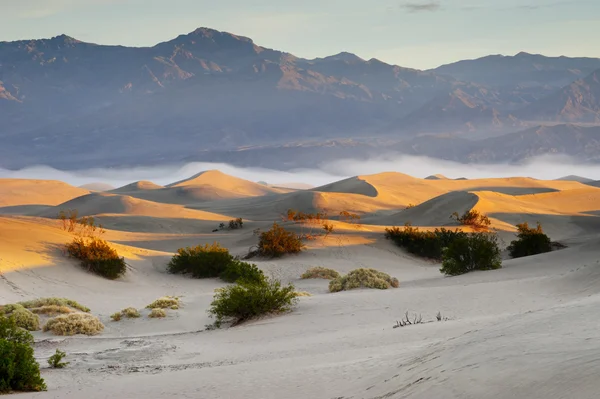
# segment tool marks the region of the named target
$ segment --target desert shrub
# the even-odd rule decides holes
[[[335,270],[323,267],[314,267],[309,269],[304,273],[302,274],[301,279],[326,279],[331,280],[340,277],[340,274]]]
[[[258,246],[258,253],[263,256],[278,257],[288,254],[293,254],[301,252],[304,248],[302,241],[298,235],[286,230],[275,222],[270,230],[261,233],[260,236]]]
[[[234,259],[226,268],[220,276],[221,279],[227,282],[233,283],[241,279],[248,281],[262,282],[265,278],[264,273],[254,264],[244,262]]]
[[[396,288],[399,286],[399,281],[385,273],[372,269],[361,268],[351,271],[346,275],[337,278],[329,282],[329,288],[330,292],[336,292],[360,288],[364,288],[387,289],[391,287]]]
[[[260,282],[252,282],[241,280],[234,284],[217,290],[208,312],[210,316],[215,318],[215,326],[219,327],[223,321],[230,321],[234,325],[259,316],[267,314],[285,312],[291,310],[297,301],[293,285],[282,286],[278,280],[264,280]]]
[[[173,305],[169,308],[172,310],[177,310],[179,309],[179,305]]]
[[[140,313],[137,309],[132,307],[129,307],[124,309],[119,312],[114,313],[111,317],[114,321],[119,321],[123,318],[121,317],[132,318],[138,318],[140,317]]]
[[[48,364],[49,364],[51,368],[64,368],[70,364],[69,362],[62,362],[62,360],[66,357],[66,353],[57,349],[56,348],[56,352],[48,359]]]
[[[455,212],[450,216],[462,225],[473,227],[477,229],[484,229],[490,226],[491,222],[489,218],[485,215],[476,210],[472,209],[466,212],[462,216]]]
[[[124,258],[118,256],[118,253],[104,240],[92,237],[93,238],[75,238],[74,241],[67,245],[67,249],[69,256],[80,260],[81,266],[89,271],[109,279],[115,279],[121,277],[126,271],[126,264]]]
[[[97,317],[86,313],[72,313],[65,315],[61,315],[51,319],[46,323],[43,329],[45,332],[49,331],[56,335],[65,336],[70,336],[80,334],[91,336],[98,334],[104,330],[104,326]]]
[[[26,330],[31,331],[35,331],[40,330],[40,324],[39,317],[31,311],[20,304],[10,304],[3,307],[3,315],[9,316],[13,318],[17,326]]]
[[[33,337],[29,332],[18,327],[14,318],[8,318],[0,315],[0,393],[9,393],[13,391],[42,391],[47,389],[44,381],[40,375],[39,365],[34,358],[34,351],[32,347],[34,341]]]
[[[534,255],[549,252],[552,250],[552,244],[551,240],[543,231],[541,224],[537,223],[537,228],[530,228],[527,222],[517,225],[518,232],[517,237],[518,239],[511,242],[507,248],[512,258],[515,258]]]
[[[180,302],[179,298],[171,296],[165,296],[156,300],[152,303],[146,306],[147,309],[153,309],[157,308],[164,309],[169,308],[173,306],[179,306]]]
[[[190,274],[196,278],[208,278],[219,277],[225,270],[234,258],[230,254],[228,250],[216,242],[212,244],[199,245],[195,247],[180,248],[173,257],[168,265],[168,272],[176,274]]]
[[[69,232],[74,232],[79,225],[80,231],[77,233],[83,236],[88,236],[93,237],[96,233],[103,234],[104,232],[102,225],[96,224],[94,217],[90,216],[78,218],[78,211],[75,209],[65,211],[61,210],[58,215],[58,219],[61,221],[63,229]]]
[[[155,308],[153,309],[152,309],[148,316],[150,318],[162,318],[166,317],[166,312],[164,309],[160,308]]]
[[[89,308],[73,300],[65,298],[60,298],[52,297],[50,298],[41,298],[29,301],[19,302],[19,304],[28,309],[39,308],[47,306],[51,306],[68,307],[79,310],[83,312],[90,312]]]
[[[474,233],[464,237],[460,237],[453,241],[444,251],[441,272],[451,276],[463,274],[475,270],[489,270],[501,268],[501,258],[496,235],[489,233]]]
[[[460,237],[465,237],[467,233],[457,230],[452,231],[443,228],[432,231],[422,231],[407,223],[403,229],[396,227],[386,228],[385,237],[391,240],[400,247],[415,255],[422,257],[441,261],[443,254],[443,249],[456,239]]]
[[[230,220],[229,223],[229,228],[232,229],[241,229],[243,226],[243,219],[241,218],[237,218],[233,220]]]

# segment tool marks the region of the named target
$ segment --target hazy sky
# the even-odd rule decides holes
[[[556,55],[600,57],[600,48],[596,40],[600,35],[600,0],[423,0],[397,1],[391,0],[104,0],[0,0],[0,41],[51,37],[64,33],[81,40],[104,44],[118,44],[134,46],[149,46],[192,31],[198,27],[208,27],[250,37],[259,45],[291,52],[298,56],[309,58],[334,54],[343,51],[353,52],[364,58],[375,57],[389,63],[424,69],[466,58],[474,58],[489,54],[514,54],[520,51]]]

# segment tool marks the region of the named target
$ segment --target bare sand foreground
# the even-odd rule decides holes
[[[92,192],[58,182],[22,180],[0,180],[0,304],[52,296],[72,298],[90,307],[107,327],[99,336],[59,337],[36,331],[36,353],[49,391],[18,396],[25,398],[313,398],[317,399],[434,398],[554,398],[596,399],[600,390],[600,322],[600,189],[574,181],[543,181],[525,178],[472,180],[420,179],[397,173],[360,176],[318,188],[303,190],[272,188],[211,171],[165,187],[142,181],[110,191]],[[253,261],[267,273],[312,294],[302,298],[294,312],[219,330],[205,330],[212,321],[206,313],[216,288],[225,284],[218,280],[197,280],[166,273],[166,264],[178,247],[218,241],[239,256],[257,242],[252,230],[267,227],[289,208],[308,212],[326,208],[331,216],[345,210],[362,214],[361,227],[334,220],[334,234],[308,243],[308,250],[298,256]],[[448,215],[473,208],[488,214],[506,246],[514,236],[514,223],[540,221],[548,234],[568,247],[548,254],[504,261],[502,270],[471,273],[456,277],[444,277],[436,264],[417,259],[383,239],[384,227],[409,222],[426,228],[453,224]],[[60,228],[55,218],[61,209],[78,209],[81,215],[94,215],[107,229],[105,236],[126,259],[130,267],[126,277],[113,282],[85,272],[60,249],[74,237]],[[326,280],[301,280],[299,275],[312,266],[326,266],[342,273],[361,267],[374,267],[400,279],[400,289],[328,293]],[[111,322],[109,315],[128,306],[141,308],[162,295],[182,296],[182,307],[161,320],[143,318]],[[71,365],[63,370],[48,369],[46,359],[58,348],[66,351]],[[434,322],[399,328],[392,327],[408,310]],[[242,230],[212,232],[214,228],[237,216],[246,221]],[[435,322],[438,311],[449,320]]]

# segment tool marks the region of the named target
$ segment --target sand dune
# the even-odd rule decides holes
[[[101,192],[110,191],[115,189],[116,188],[111,185],[106,183],[98,182],[92,182],[94,183],[90,183],[79,186],[79,188],[81,188],[94,192]]]
[[[543,181],[525,178],[462,180],[428,180],[395,173],[360,176],[310,190],[282,191],[212,172],[207,172],[165,188],[141,181],[106,193],[90,193],[55,183],[57,199],[35,209],[24,199],[33,185],[23,184],[25,195],[0,180],[0,192],[11,192],[11,208],[27,216],[0,216],[0,304],[53,295],[68,297],[88,305],[107,327],[100,336],[62,338],[35,331],[37,357],[50,390],[46,393],[19,395],[25,398],[80,397],[95,399],[121,397],[162,398],[166,397],[243,398],[391,398],[498,399],[597,398],[596,358],[600,353],[591,343],[599,338],[595,319],[600,300],[600,189],[572,181]],[[236,255],[244,255],[257,241],[253,228],[265,228],[289,208],[308,212],[350,210],[362,214],[362,228],[334,220],[334,234],[308,242],[308,250],[299,255],[270,260],[255,258],[251,261],[266,273],[313,295],[302,299],[293,313],[256,320],[231,329],[208,331],[204,327],[211,322],[206,311],[221,280],[197,280],[166,273],[166,265],[176,248],[218,241]],[[540,221],[551,237],[567,244],[569,248],[547,254],[504,261],[502,269],[448,278],[439,273],[439,265],[407,254],[382,237],[383,228],[408,222],[428,228],[455,224],[448,216],[474,208],[489,215],[505,242],[514,237],[515,223]],[[126,259],[129,269],[125,277],[113,282],[90,274],[66,257],[60,248],[75,236],[61,229],[55,215],[61,208],[78,209],[80,215],[93,215],[108,228],[104,236]],[[400,288],[386,291],[360,290],[330,294],[325,280],[300,280],[299,275],[312,266],[326,266],[344,273],[360,267],[375,267],[400,279]],[[109,315],[130,305],[141,309],[162,295],[182,295],[182,309],[169,312],[165,320],[141,318],[112,323]],[[71,366],[59,371],[45,368],[46,360],[58,348],[67,352]],[[421,314],[428,323],[394,329],[392,325],[407,312]],[[247,221],[243,229],[212,232],[214,226],[237,216]],[[440,323],[434,320],[438,311],[449,319]],[[301,229],[299,225],[285,224],[291,229]]]
[[[0,179],[0,207],[4,207],[30,205],[57,205],[76,197],[90,193],[89,191],[81,188],[74,187],[63,182],[50,180],[12,179]]]

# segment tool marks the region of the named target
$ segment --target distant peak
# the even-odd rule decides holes
[[[517,57],[524,57],[531,56],[532,54],[522,51],[518,53],[514,56]]]
[[[80,43],[82,42],[72,37],[65,34],[61,34],[61,35],[54,37],[49,40],[53,41],[57,41],[67,43]]]
[[[227,32],[220,31],[213,29],[205,27],[201,27],[188,34],[188,36],[199,36],[205,38],[213,38],[211,39],[222,37],[227,37],[250,43],[253,43],[253,40],[247,37],[237,35]]]
[[[350,62],[363,61],[365,60],[356,55],[352,53],[346,52],[340,52],[340,53],[327,57],[325,57],[325,59],[336,60],[340,60]]]

